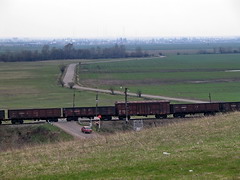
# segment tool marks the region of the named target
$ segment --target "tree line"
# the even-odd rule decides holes
[[[87,49],[75,49],[73,43],[69,43],[62,48],[60,48],[52,47],[51,49],[49,45],[44,45],[40,51],[36,50],[35,51],[27,50],[23,50],[19,52],[7,52],[0,54],[0,61],[8,62],[25,61],[29,61],[50,60],[73,59],[92,59],[113,58],[117,58],[138,57],[148,57],[149,55],[148,53],[141,51],[143,50],[139,47],[136,48],[135,51],[129,52],[127,52],[125,46],[116,44],[115,46],[111,47],[103,48],[99,47]]]
[[[197,53],[202,54],[229,54],[236,53],[240,53],[240,46],[239,48],[225,47],[215,47],[217,48],[213,48],[212,50],[199,50],[199,52]]]

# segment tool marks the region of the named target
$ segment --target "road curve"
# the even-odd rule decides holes
[[[182,98],[177,98],[164,96],[152,95],[146,94],[142,94],[141,97],[145,98],[156,99],[160,99],[165,100],[182,102],[193,103],[207,103],[207,101],[197,100]],[[74,84],[75,72],[75,71],[77,64],[71,64],[67,67],[66,71],[63,81],[65,87],[69,87],[68,83],[73,82]],[[109,90],[101,89],[86,87],[75,84],[73,87],[74,88],[80,90],[91,91],[96,92],[107,93],[111,94],[112,92]],[[114,91],[114,94],[120,95],[124,95],[124,93],[120,91]],[[129,96],[132,96],[137,97],[137,94],[133,93],[128,93]],[[101,63],[108,63],[108,61],[101,61]],[[116,62],[114,61],[109,61],[112,62]],[[100,62],[95,62],[97,63],[99,63]],[[94,62],[90,62],[93,63],[95,63]],[[88,64],[87,62],[86,64]]]

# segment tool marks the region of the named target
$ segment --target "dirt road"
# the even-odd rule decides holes
[[[197,100],[182,98],[178,98],[163,96],[153,95],[145,94],[140,95],[144,98],[158,99],[174,101],[192,103],[208,103],[205,101]],[[71,64],[67,67],[65,75],[63,79],[64,85],[65,83],[65,87],[69,87],[67,83],[74,82],[75,75],[75,71],[77,64]],[[107,93],[111,94],[111,92],[110,90],[100,89],[93,88],[80,86],[76,84],[73,87],[73,88],[81,90],[91,91],[96,92]],[[124,95],[124,93],[120,91],[114,91],[115,94],[120,95]],[[137,97],[137,94],[133,93],[128,93],[129,96],[133,96]],[[101,63],[109,63],[109,61],[104,61],[101,62]],[[95,63],[94,62],[89,62],[85,64],[91,63]],[[115,61],[110,61],[111,62],[117,62]],[[95,62],[96,63],[100,63],[100,62]],[[120,61],[119,59],[118,61]],[[126,61],[125,59],[124,61]]]
[[[63,121],[59,122],[54,122],[53,125],[58,127],[62,129],[62,130],[78,139],[82,139],[91,138],[97,137],[97,134],[93,132],[94,133],[88,134],[86,134],[81,132],[81,127],[83,126],[81,126],[74,121],[69,122]]]
[[[69,66],[68,64],[67,71],[66,69],[65,74],[63,78],[63,82],[65,87],[69,87],[69,85],[67,84],[72,83],[74,82],[75,74],[75,69],[77,65],[78,64],[70,64]]]

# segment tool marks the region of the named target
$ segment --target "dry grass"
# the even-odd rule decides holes
[[[89,140],[79,140],[48,145],[31,147],[26,148],[22,150],[16,150],[0,153],[0,159],[1,163],[0,168],[0,175],[1,179],[19,179],[23,178],[60,179],[93,179],[172,179],[190,179],[194,178],[201,179],[217,179],[240,178],[240,155],[240,145],[239,141],[240,135],[240,122],[239,113],[234,113],[229,115],[224,115],[193,120],[145,130],[138,132],[119,133],[111,136],[103,136]],[[171,153],[164,156],[164,152]]]

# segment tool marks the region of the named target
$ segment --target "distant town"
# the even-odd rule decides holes
[[[107,45],[122,44],[127,45],[158,44],[175,44],[204,43],[206,44],[211,43],[240,43],[240,37],[172,37],[150,38],[114,38],[116,39],[110,38],[95,38],[97,39],[91,38],[50,38],[45,38],[47,39],[41,38],[22,38],[15,37],[11,38],[0,38],[0,46],[7,46],[13,43],[15,45],[19,44],[29,46],[40,46],[48,44],[49,45],[60,45],[64,46],[68,43],[72,43],[76,46],[90,46]]]

